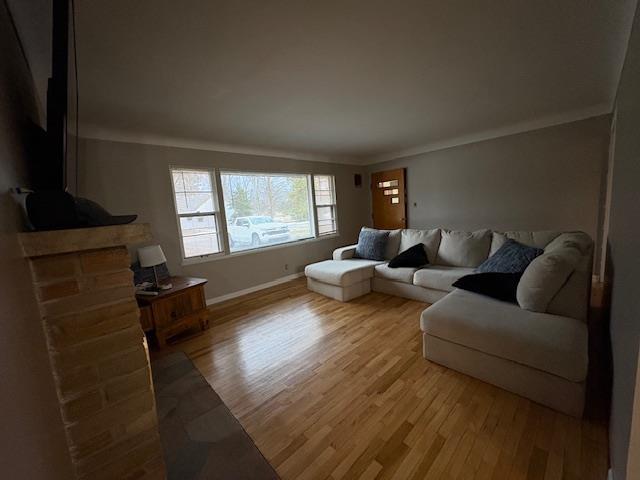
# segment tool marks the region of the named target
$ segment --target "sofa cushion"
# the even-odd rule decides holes
[[[428,262],[433,263],[436,257],[441,239],[440,233],[440,229],[425,230],[405,229],[401,233],[401,238],[399,248],[399,253],[405,251],[419,243],[423,243],[427,254]]]
[[[480,265],[476,270],[479,273],[493,272],[506,273],[522,273],[534,259],[543,253],[542,248],[531,247],[520,243],[512,239],[507,239],[495,254],[491,256]]]
[[[388,231],[383,231],[371,229],[362,229],[360,232],[354,256],[356,258],[381,261],[385,259],[386,249],[389,233]]]
[[[582,322],[572,318],[527,311],[515,305],[457,289],[426,309],[421,316],[421,329],[430,335],[501,358],[520,363],[553,374],[574,382],[583,382],[586,377],[588,360],[587,339],[587,326]]]
[[[430,262],[439,265],[461,267],[477,267],[488,258],[492,235],[490,230],[481,230],[473,232],[469,232],[442,230],[440,244],[435,262]]]
[[[408,267],[392,268],[385,263],[375,266],[375,271],[374,276],[377,278],[381,278],[388,280],[405,283],[411,284],[413,280],[414,274],[417,269]]]
[[[583,257],[590,252],[591,240],[587,234],[579,232],[561,234],[548,244],[543,254],[532,261],[525,271],[518,286],[517,295],[518,303],[522,308],[536,312],[545,312],[549,304],[570,276]]]
[[[389,267],[392,268],[406,267],[415,268],[419,268],[429,263],[428,260],[424,245],[425,244],[419,243],[400,253],[389,261]]]
[[[305,275],[315,280],[329,284],[339,286],[348,286],[373,277],[374,267],[383,262],[361,259],[350,259],[348,260],[328,260],[308,265],[305,269]]]
[[[553,239],[560,235],[560,232],[552,231],[510,231],[506,232],[493,232],[489,257],[496,253],[501,246],[509,239],[514,240],[522,244],[532,247],[544,249]]]
[[[453,283],[453,287],[488,296],[496,299],[513,303],[517,303],[516,295],[517,293],[517,286],[521,277],[522,273],[483,272],[485,273],[476,273],[465,276]]]
[[[413,277],[413,283],[418,286],[448,292],[454,290],[453,283],[462,277],[471,274],[475,271],[471,268],[452,267],[436,265],[429,265],[416,271]]]
[[[362,227],[361,231],[364,230],[371,230],[381,232],[388,232],[388,237],[385,252],[385,260],[389,260],[395,257],[399,252],[399,247],[401,239],[401,235],[402,229],[388,230],[379,230],[367,227]]]

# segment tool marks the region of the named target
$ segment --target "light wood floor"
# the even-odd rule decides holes
[[[204,334],[177,344],[175,348],[184,350],[209,381],[283,479],[489,479],[605,479],[607,468],[607,435],[604,423],[571,418],[485,383],[427,361],[422,356],[418,317],[426,304],[376,293],[343,304],[308,291],[301,279],[216,306],[211,310],[214,326]]]

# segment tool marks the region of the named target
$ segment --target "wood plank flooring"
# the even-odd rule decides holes
[[[343,304],[308,291],[301,279],[221,304],[211,309],[212,329],[171,348],[184,350],[217,392],[283,479],[515,479],[605,479],[608,466],[606,425],[602,422],[575,419],[490,385],[425,360],[421,353],[421,337],[418,321],[425,304],[396,297],[374,293]]]

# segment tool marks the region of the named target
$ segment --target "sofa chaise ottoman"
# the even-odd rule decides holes
[[[361,259],[354,259],[349,262],[334,260],[328,260],[309,265],[305,269],[305,274],[307,278],[307,285],[309,289],[339,301],[345,302],[366,294],[371,291],[371,279],[374,273],[374,267],[383,262]]]

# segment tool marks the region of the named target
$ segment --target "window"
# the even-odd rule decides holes
[[[390,181],[378,182],[378,188],[384,188],[393,187],[397,187],[399,184],[398,180],[392,180]]]
[[[286,243],[315,237],[311,203],[310,175],[221,172],[221,179],[224,209],[227,222],[226,227],[230,253],[272,245]]]
[[[217,224],[217,201],[212,173],[208,171],[196,170],[177,170],[172,169],[171,174],[175,200],[175,204],[184,258],[197,257],[221,252]]]
[[[175,205],[184,260],[216,254],[224,255],[326,236],[337,233],[337,214],[334,176],[325,175],[244,172],[171,168],[171,175]]]
[[[336,210],[336,204],[334,182],[334,177],[326,175],[314,175],[314,181],[315,201],[317,214],[318,236],[333,234],[337,233]]]

